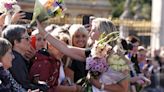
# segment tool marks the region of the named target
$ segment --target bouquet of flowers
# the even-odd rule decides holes
[[[107,71],[108,67],[108,65],[106,61],[106,57],[103,55],[107,55],[105,54],[107,51],[106,52],[103,50],[108,50],[106,48],[108,47],[106,46],[107,47],[98,53],[94,55],[96,56],[90,57],[89,56],[86,60],[86,70],[90,70],[89,71],[92,77],[93,75],[94,78],[98,78],[101,74],[102,73],[106,71]],[[96,50],[99,49],[98,47]]]
[[[103,37],[104,35],[103,33],[102,36],[101,36],[99,41],[95,41],[95,42],[91,50],[91,56],[86,59],[86,70],[90,70],[89,71],[92,77],[93,76],[95,78],[99,77],[102,73],[106,72],[109,66],[106,60],[108,59],[106,59],[108,55],[108,51],[112,49],[113,48],[109,45],[108,44],[108,43],[117,39],[118,37],[118,32],[113,32],[107,35],[108,36]]]
[[[33,18],[33,20],[31,22],[31,26],[35,24],[36,19],[40,20],[38,21],[43,21],[49,18],[50,18],[54,17],[59,16],[63,17],[64,12],[66,9],[64,4],[64,0],[36,0],[35,3]]]
[[[100,40],[96,41],[93,46],[91,50],[91,53],[90,58],[89,56],[86,60],[86,70],[90,71],[89,72],[87,77],[90,76],[94,77],[95,79],[99,79],[101,75],[107,71],[109,67],[109,65],[107,61],[107,59],[109,52],[107,51],[109,51],[113,48],[109,45],[107,44],[118,39],[118,32],[113,32],[105,36],[104,34],[101,35]],[[84,78],[80,79],[77,83],[81,83],[79,82],[84,81],[83,85],[81,86],[84,87],[85,92],[92,92],[92,86],[87,79],[89,78]]]
[[[65,12],[66,8],[64,6],[64,1],[62,0],[50,0],[45,3],[45,7],[47,11],[49,16],[56,16],[57,14],[63,16],[62,14],[64,10]]]
[[[1,13],[14,12],[19,12],[21,9],[19,5],[18,5],[16,0],[0,0],[0,11]]]
[[[19,5],[18,5],[16,0],[0,0],[0,11],[1,13],[5,13],[6,14],[5,21],[5,25],[11,24],[11,19],[12,15],[11,17],[12,13],[14,13],[19,12],[21,9]]]

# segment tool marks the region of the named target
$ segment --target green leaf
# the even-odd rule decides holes
[[[58,0],[59,3],[63,3],[63,0]]]
[[[78,84],[84,81],[85,81],[85,77],[80,79],[76,82]]]

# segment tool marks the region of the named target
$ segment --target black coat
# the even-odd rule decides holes
[[[15,57],[12,62],[12,66],[9,70],[11,73],[13,77],[18,83],[22,85],[22,87],[26,89],[26,90],[30,89],[32,90],[36,89],[40,89],[42,91],[46,91],[47,89],[47,85],[35,84],[31,82],[29,77],[28,66],[29,66],[27,62],[21,54],[15,51],[13,51],[13,53]]]

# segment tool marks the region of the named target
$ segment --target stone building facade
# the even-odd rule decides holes
[[[71,18],[73,21],[68,21],[71,23],[76,23],[76,21],[74,21],[77,18],[82,18],[84,16],[89,16],[91,15],[97,17],[109,17],[111,10],[111,6],[109,0],[64,0],[66,8],[65,15],[67,17]],[[33,12],[33,11],[35,0],[18,0],[18,2],[19,2],[21,6],[24,11]]]

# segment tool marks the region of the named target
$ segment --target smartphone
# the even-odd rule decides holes
[[[34,13],[30,12],[20,11],[21,14],[22,12],[25,13],[25,17],[22,19],[25,19],[32,20],[33,14]]]

